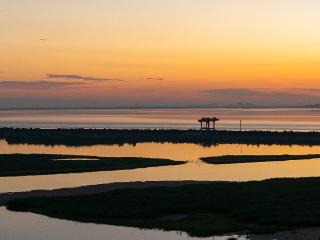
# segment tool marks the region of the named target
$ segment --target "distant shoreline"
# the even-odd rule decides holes
[[[294,106],[254,106],[256,105],[251,106],[239,105],[241,106],[236,105],[216,106],[125,106],[103,107],[33,107],[35,108],[25,107],[11,108],[0,107],[0,111],[31,110],[136,110],[134,109],[140,110],[157,109],[161,110],[161,109],[165,110],[176,109],[320,109],[320,104],[312,104],[314,105]]]
[[[147,130],[136,129],[128,130],[106,129],[85,129],[81,128],[77,129],[33,129],[11,128],[0,128],[0,139],[4,139],[10,144],[30,144],[53,145],[79,146],[106,145],[115,145],[147,143],[153,142],[158,143],[190,143],[205,146],[211,146],[219,144],[248,144],[255,145],[266,144],[289,145],[320,145],[320,132],[266,131],[228,131],[224,130],[214,131],[188,130]]]

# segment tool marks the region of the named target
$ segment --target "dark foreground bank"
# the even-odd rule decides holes
[[[0,154],[0,177],[7,176],[16,176],[39,175],[69,173],[91,172],[100,171],[126,170],[140,168],[176,165],[186,163],[181,161],[174,161],[166,159],[146,158],[134,158],[126,157],[122,158],[110,157],[103,157],[71,155],[62,155],[40,154]]]
[[[139,189],[122,189],[109,192],[78,196],[42,198],[35,198],[21,199],[10,201],[7,205],[10,210],[19,211],[28,211],[53,217],[78,221],[138,227],[143,228],[154,228],[168,230],[184,231],[194,236],[207,236],[232,232],[255,233],[268,233],[302,227],[311,227],[320,226],[320,193],[319,189],[320,183],[320,178],[307,178],[305,179],[277,179],[258,182],[235,183],[229,182],[217,182],[202,184],[194,184],[185,186],[155,187]]]
[[[212,131],[190,130],[122,130],[100,129],[26,129],[0,128],[0,139],[4,139],[11,144],[40,144],[51,145],[60,144],[74,146],[104,144],[134,144],[148,142],[155,142],[162,143],[166,142],[175,143],[192,143],[207,146],[218,144],[232,144],[236,143],[243,144],[291,144],[314,145],[320,145],[320,132],[286,132],[252,131]]]
[[[209,157],[199,158],[203,161],[210,164],[227,164],[248,163],[269,162],[289,161],[300,160],[320,159],[320,154],[308,154],[304,155],[227,155],[221,156]]]

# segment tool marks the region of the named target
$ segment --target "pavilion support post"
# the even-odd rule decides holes
[[[216,122],[220,120],[217,118],[206,118],[204,117],[198,120],[198,122],[199,122],[201,126],[201,130],[216,130]],[[211,124],[212,122],[212,126]]]

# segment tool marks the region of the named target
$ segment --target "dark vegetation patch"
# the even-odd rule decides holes
[[[0,154],[0,176],[15,176],[40,175],[66,173],[91,172],[98,171],[123,170],[141,168],[163,166],[183,164],[185,162],[164,159],[142,158],[133,158],[127,157],[121,158],[111,157],[113,158],[103,157],[68,155],[35,154]],[[89,160],[82,160],[87,159]]]
[[[291,145],[295,144],[308,145],[320,145],[320,132],[283,132],[261,131],[211,131],[189,130],[141,130],[137,129],[127,130],[97,129],[26,129],[4,128],[0,128],[0,138],[4,139],[10,144],[35,144],[54,145],[61,144],[71,146],[78,146],[104,144],[116,144],[120,145],[125,144],[135,144],[149,142],[166,143],[164,142],[175,143],[192,143],[204,146],[210,146],[218,144],[272,144]]]
[[[273,233],[277,231],[286,230],[302,227],[320,227],[320,193],[319,189],[320,183],[320,178],[306,178],[304,179],[277,179],[258,182],[246,182],[242,183],[230,182],[218,182],[178,187],[158,187],[139,189],[125,189],[97,194],[67,197],[37,198],[14,200],[8,203],[8,209],[16,211],[28,211],[53,217],[78,221],[137,227],[142,228],[183,231],[196,236],[208,236],[235,232],[252,233]],[[185,216],[182,218],[167,218],[167,216]]]
[[[310,154],[306,155],[226,155],[222,156],[212,157],[200,158],[205,162],[211,164],[227,164],[246,163],[269,162],[276,161],[280,161],[301,160],[316,159],[320,158],[320,154]]]

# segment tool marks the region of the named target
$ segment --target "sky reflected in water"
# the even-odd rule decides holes
[[[191,144],[168,144],[147,143],[135,145],[113,146],[101,145],[86,147],[51,146],[33,145],[8,145],[4,140],[0,144],[0,152],[5,153],[42,153],[63,154],[92,155],[112,157],[155,157],[167,158],[175,160],[188,160],[187,164],[175,166],[157,167],[141,169],[104,172],[65,174],[42,176],[10,177],[2,177],[0,183],[0,192],[7,192],[24,191],[40,189],[52,189],[117,182],[147,181],[190,180],[217,181],[237,181],[260,180],[272,178],[289,177],[307,177],[320,176],[320,159],[294,161],[223,165],[212,165],[201,162],[198,158],[208,156],[250,154],[254,155],[275,154],[305,154],[320,153],[320,146],[300,146],[296,145],[292,146],[264,145],[257,146],[253,145],[239,145],[225,144],[209,147],[203,147],[199,145]]]

